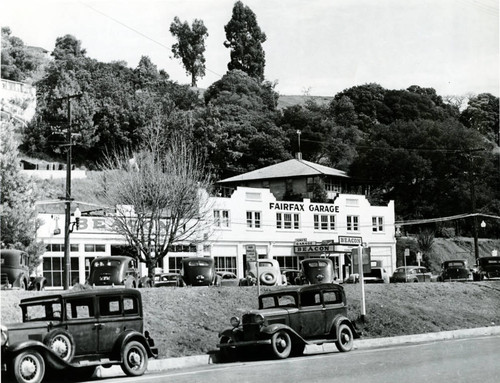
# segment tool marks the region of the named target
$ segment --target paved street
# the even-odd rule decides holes
[[[137,378],[126,378],[96,379],[107,383],[130,382],[211,383],[272,381],[272,383],[297,382],[323,383],[332,382],[352,383],[367,382],[397,382],[401,383],[418,381],[427,382],[449,381],[458,382],[479,382],[484,383],[497,382],[500,371],[500,336],[471,338],[451,340],[364,350],[357,350],[347,353],[338,353],[314,354],[298,358],[227,364],[216,364],[203,367],[170,371],[161,373],[148,374]]]

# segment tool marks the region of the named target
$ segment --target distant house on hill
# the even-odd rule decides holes
[[[268,188],[277,200],[284,200],[291,201],[306,198],[313,200],[317,199],[319,191],[325,191],[327,200],[334,200],[338,193],[367,195],[369,189],[367,185],[363,185],[349,177],[344,171],[307,161],[302,159],[299,152],[298,157],[280,163],[221,180],[217,182],[218,189],[220,196],[230,196],[237,186],[259,188]]]

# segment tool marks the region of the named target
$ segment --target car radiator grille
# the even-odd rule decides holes
[[[255,314],[246,314],[242,316],[243,334],[244,339],[242,340],[253,340],[259,338],[260,330],[260,325],[256,324],[255,321]]]

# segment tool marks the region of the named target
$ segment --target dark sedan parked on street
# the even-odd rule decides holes
[[[471,271],[467,266],[467,260],[446,260],[441,265],[441,272],[437,279],[437,280],[441,282],[454,281],[465,281],[472,280],[472,275]]]
[[[180,273],[183,285],[192,286],[205,286],[220,285],[220,277],[216,274],[214,258],[208,257],[191,257],[182,259],[182,263]]]
[[[474,281],[482,281],[485,277],[489,279],[492,278],[500,278],[500,256],[491,256],[489,257],[482,257],[478,259],[478,264],[474,272],[473,277]]]
[[[129,376],[142,376],[147,369],[148,358],[157,357],[158,351],[148,331],[144,331],[144,320],[141,293],[133,289],[114,288],[116,289],[91,289],[73,292],[60,292],[49,295],[35,296],[21,300],[19,305],[22,313],[22,323],[1,324],[1,347],[2,381],[9,376],[19,383],[39,383],[44,379],[46,370],[55,370],[57,381],[64,381],[77,378],[85,381],[92,376],[98,366],[120,365],[125,374]]]
[[[302,284],[332,283],[337,280],[337,276],[335,272],[332,259],[327,258],[312,258],[301,261],[301,266]]]
[[[230,319],[231,327],[224,330],[219,334],[219,343],[216,347],[220,348],[222,358],[228,360],[237,358],[238,351],[247,350],[259,347],[263,350],[270,351],[275,358],[282,359],[292,356],[302,355],[306,345],[313,344],[334,343],[340,352],[350,351],[353,346],[353,339],[360,337],[347,315],[347,306],[344,288],[337,284],[325,283],[299,286],[289,286],[276,289],[260,295],[258,299],[259,306],[258,310],[252,310],[244,314],[241,321],[236,316]],[[252,354],[260,355],[258,351]]]

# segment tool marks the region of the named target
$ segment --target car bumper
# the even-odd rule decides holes
[[[249,346],[264,345],[270,345],[271,343],[271,339],[262,339],[264,340],[259,340],[243,341],[219,344],[215,345],[219,348],[233,348]]]

